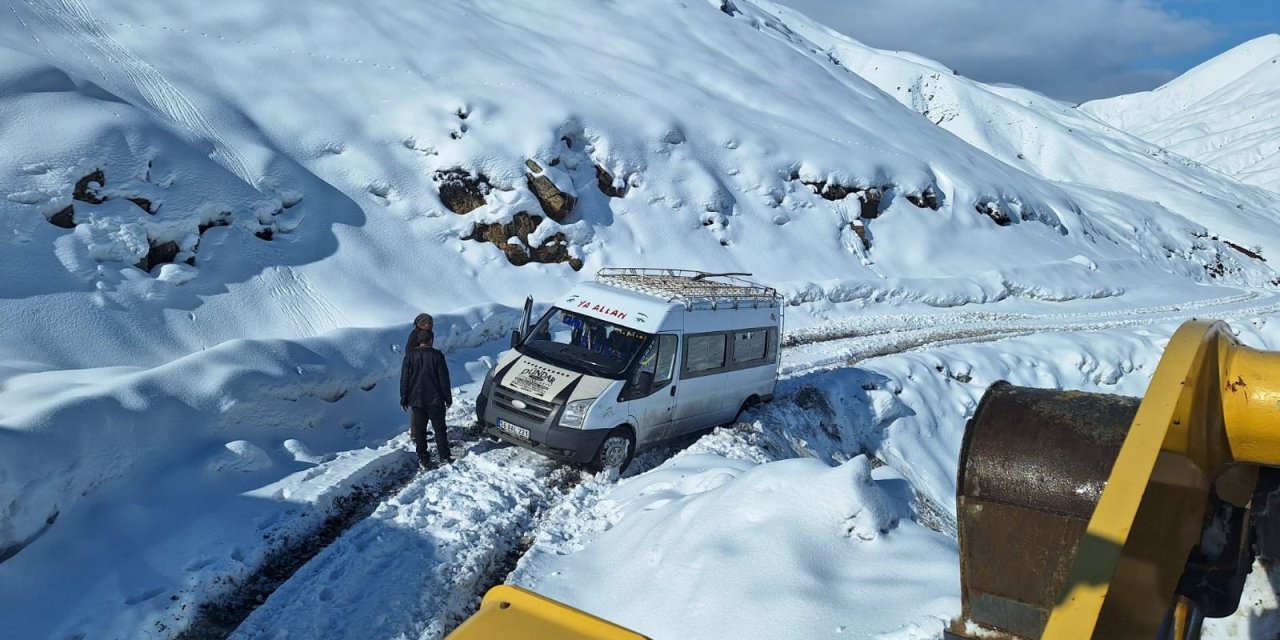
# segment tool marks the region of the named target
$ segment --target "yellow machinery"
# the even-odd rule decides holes
[[[1020,388],[998,382],[987,391],[966,428],[956,488],[963,610],[945,636],[988,640],[1151,639],[1190,640],[1198,637],[1202,616],[1221,617],[1234,611],[1256,552],[1275,557],[1279,540],[1280,488],[1280,354],[1239,346],[1225,324],[1193,321],[1182,326],[1170,340],[1144,399],[1089,393]],[[450,640],[641,640],[642,636],[565,605],[513,586],[497,586],[485,596],[480,611],[449,636]]]
[[[448,636],[448,640],[647,640],[645,636],[633,632],[576,609],[512,585],[501,585],[489,590],[482,602],[480,610]]]
[[[961,560],[963,612],[946,633],[951,638],[1019,640],[1198,638],[1202,616],[1221,617],[1234,612],[1256,552],[1275,554],[1274,516],[1280,505],[1276,490],[1280,455],[1280,354],[1239,346],[1225,324],[1194,321],[1184,324],[1171,339],[1143,400],[1106,395],[1018,388],[1001,382],[989,388],[966,429],[957,487],[957,513]]]

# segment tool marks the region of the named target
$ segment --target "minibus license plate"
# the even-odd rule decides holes
[[[499,418],[497,421],[497,425],[499,429],[521,438],[528,439],[530,434],[529,430],[515,425]]]

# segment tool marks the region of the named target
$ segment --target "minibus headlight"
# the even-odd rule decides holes
[[[595,397],[587,399],[571,401],[566,405],[560,421],[560,426],[571,428],[581,428],[586,415],[589,409],[596,399]]]

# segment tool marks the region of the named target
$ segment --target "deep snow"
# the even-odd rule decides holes
[[[0,9],[0,265],[0,585],[0,638],[174,637],[197,617],[201,603],[238,590],[275,552],[314,532],[346,497],[400,473],[409,457],[393,388],[409,317],[430,310],[459,387],[449,422],[467,453],[455,467],[416,477],[286,582],[240,629],[240,636],[437,638],[473,609],[484,586],[510,578],[660,637],[679,637],[688,618],[706,638],[802,630],[815,636],[929,638],[958,607],[951,497],[961,426],[986,384],[1002,377],[1028,384],[1140,394],[1167,335],[1186,316],[1230,317],[1250,344],[1274,346],[1277,195],[1238,183],[1032,93],[971,83],[922,58],[867,49],[762,1],[565,2],[553,7],[459,0],[418,7],[321,2],[277,7],[250,2],[7,0]],[[545,303],[600,267],[631,264],[750,272],[788,297],[788,328],[781,397],[737,426],[646,453],[622,480],[556,467],[526,451],[488,446],[467,434],[476,385],[501,350],[525,294]],[[512,222],[522,211],[545,219],[517,241],[536,246],[560,233],[580,272],[563,263],[513,266],[496,246],[466,238],[477,225]],[[487,178],[483,206],[463,215],[445,209],[436,173],[455,168]],[[1239,635],[1276,623],[1265,580],[1235,624]],[[530,184],[539,175],[577,202],[561,223],[549,219]],[[617,595],[627,589],[657,594],[669,617]]]

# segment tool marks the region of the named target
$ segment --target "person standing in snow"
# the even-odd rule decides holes
[[[420,330],[428,330],[433,331],[434,327],[433,317],[429,314],[425,313],[420,313],[415,317],[414,322],[405,347],[404,352],[407,355],[409,351],[418,346],[417,335]]]
[[[433,347],[434,335],[433,330],[420,328],[416,332],[417,345],[406,353],[402,366],[400,401],[402,411],[411,411],[410,432],[421,467],[425,469],[434,469],[426,440],[425,423],[430,422],[434,432],[439,457],[442,463],[447,464],[452,462],[445,421],[445,411],[452,404],[451,385],[446,361],[442,353]]]

